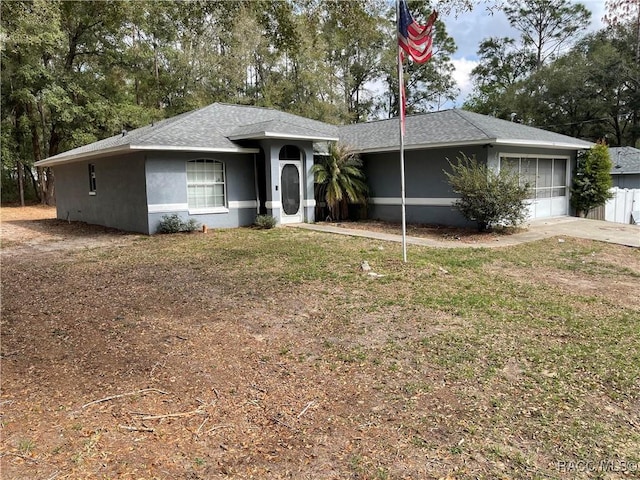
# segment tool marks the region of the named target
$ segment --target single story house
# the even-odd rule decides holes
[[[265,108],[215,103],[156,123],[59,154],[38,162],[37,166],[52,167],[55,176],[57,217],[149,234],[157,232],[162,216],[175,213],[184,219],[195,218],[199,223],[214,228],[252,225],[258,213],[274,215],[278,223],[313,222],[315,206],[312,168],[313,162],[313,143],[338,141],[337,127],[321,122]]]
[[[569,189],[578,151],[590,148],[593,144],[588,142],[521,124],[463,110],[453,109],[406,117],[404,146],[405,152],[405,201],[407,222],[452,225],[469,225],[465,218],[451,206],[456,199],[443,170],[450,170],[449,161],[455,163],[461,152],[484,163],[496,171],[505,168],[518,172],[523,182],[528,182],[532,188],[532,197],[529,206],[529,219],[569,215],[571,211],[569,200]],[[362,156],[370,191],[369,217],[383,220],[401,221],[401,190],[399,148],[399,126],[397,118],[339,127],[340,141],[349,145]]]
[[[53,156],[37,163],[40,167],[52,167],[56,181],[57,216],[61,219],[75,220],[149,234],[156,233],[163,215],[176,213],[184,219],[193,218],[211,228],[251,225],[258,213],[274,215],[278,224],[314,221],[313,145],[324,142],[341,141],[362,155],[371,192],[369,218],[400,221],[399,127],[397,118],[339,127],[266,108],[215,103],[209,106]],[[570,214],[568,187],[578,151],[592,146],[589,142],[478,114],[455,109],[406,117],[405,145],[407,222],[464,225],[467,221],[452,207],[455,197],[443,172],[462,151],[495,169],[508,168],[517,172],[534,187],[530,215],[537,218]]]
[[[613,147],[609,148],[612,165],[611,174],[614,187],[632,189],[640,189],[640,150],[629,146],[623,147]]]

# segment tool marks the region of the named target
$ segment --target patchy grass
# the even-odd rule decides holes
[[[638,250],[586,241],[553,239],[504,249],[436,249],[410,247],[408,264],[401,263],[400,245],[284,228],[220,230],[203,234],[133,237],[123,245],[3,258],[2,287],[3,418],[2,468],[5,478],[108,478],[127,475],[142,478],[349,478],[372,479],[417,478],[631,478],[640,460],[640,311],[637,288],[640,271]],[[360,271],[362,259],[384,277],[373,278]],[[113,396],[109,400],[83,407],[88,402]],[[606,471],[624,464],[627,471]]]

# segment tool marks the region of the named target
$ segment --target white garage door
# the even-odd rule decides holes
[[[560,157],[533,157],[501,156],[501,169],[505,169],[519,174],[521,184],[529,184],[532,194],[529,206],[529,218],[540,218],[569,215],[568,168],[569,159]]]

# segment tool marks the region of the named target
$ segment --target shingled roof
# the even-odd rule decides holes
[[[257,153],[259,149],[242,141],[272,138],[309,140],[314,142],[339,140],[360,153],[399,150],[399,130],[397,118],[338,127],[321,122],[267,108],[215,103],[206,107],[171,118],[62,153],[38,162],[36,166],[49,166],[119,153],[150,150],[209,152]],[[532,146],[577,150],[589,148],[592,144],[578,139],[468,111],[454,109],[411,116],[406,119],[405,149],[413,149],[482,144]]]
[[[612,164],[611,175],[628,174],[640,174],[640,150],[632,147],[627,146],[625,147],[613,147],[609,148]]]
[[[573,150],[591,148],[591,143],[560,134],[459,109],[441,111],[410,116],[406,117],[405,149],[415,149],[484,144],[547,147]],[[398,118],[348,125],[339,127],[340,141],[348,145],[357,152],[364,153],[369,152],[392,151],[399,149],[399,129]]]
[[[37,162],[37,166],[48,166],[82,160],[87,158],[131,151],[158,150],[216,152],[258,153],[258,149],[245,146],[235,141],[240,140],[275,138],[303,139],[314,141],[338,140],[338,128],[332,125],[272,109],[257,107],[215,103],[206,107],[179,115],[162,121],[80,147]]]

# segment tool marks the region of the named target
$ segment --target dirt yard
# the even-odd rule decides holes
[[[0,211],[0,238],[3,256],[27,256],[31,253],[37,253],[112,245],[117,244],[123,244],[136,236],[113,229],[97,226],[91,226],[77,222],[67,222],[56,219],[55,207],[35,205],[22,208],[14,207],[3,207]]]
[[[209,479],[216,478],[367,479],[590,478],[592,474],[560,469],[561,462],[584,459],[625,461],[633,467],[640,458],[640,405],[637,283],[640,277],[640,258],[635,250],[583,241],[549,242],[502,252],[416,250],[412,267],[399,264],[397,245],[284,229],[269,231],[240,230],[150,237],[57,220],[51,208],[2,208],[2,320],[1,471],[3,479]],[[380,277],[370,277],[358,267],[367,258]],[[629,467],[597,478],[631,478]],[[561,285],[563,299],[551,300]],[[602,294],[594,285],[606,284]]]

